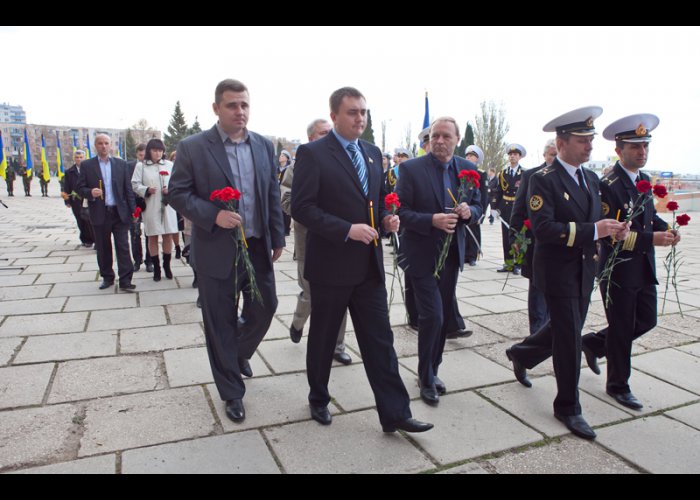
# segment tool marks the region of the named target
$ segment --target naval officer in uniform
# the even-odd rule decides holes
[[[515,143],[511,143],[506,148],[509,164],[499,173],[497,185],[494,198],[496,202],[502,221],[509,223],[511,218],[513,208],[517,192],[521,182],[523,170],[519,163],[521,159],[525,157],[527,153],[525,149],[522,145]],[[501,224],[503,253],[504,257],[504,266],[497,272],[508,272],[509,270],[505,262],[511,258],[510,253],[511,248],[509,230],[504,224]],[[520,275],[520,267],[516,266],[513,270],[513,274]]]

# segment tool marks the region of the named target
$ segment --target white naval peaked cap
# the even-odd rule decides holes
[[[617,120],[606,127],[603,133],[603,137],[608,140],[615,141],[619,141],[631,143],[650,142],[651,138],[650,132],[656,128],[660,121],[656,115],[645,113],[627,116]]]
[[[527,153],[525,148],[521,145],[517,143],[511,143],[507,145],[506,150],[506,154],[508,154],[515,151],[520,152],[521,156],[521,159],[525,157]]]
[[[570,111],[561,115],[547,123],[542,130],[546,132],[555,132],[559,135],[567,134],[571,134],[579,136],[588,136],[595,135],[594,120],[600,116],[603,111],[602,107],[596,106],[587,106]]]
[[[478,146],[474,145],[471,145],[467,147],[466,151],[465,156],[470,153],[474,153],[477,157],[477,165],[479,165],[483,162],[484,154],[482,150]]]

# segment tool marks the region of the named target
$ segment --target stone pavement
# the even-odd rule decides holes
[[[0,472],[53,473],[419,473],[700,473],[700,257],[700,214],[693,214],[681,248],[685,259],[680,285],[683,319],[675,302],[669,302],[657,328],[635,343],[631,386],[646,408],[637,413],[615,404],[604,392],[605,379],[583,368],[580,387],[584,414],[600,436],[592,443],[572,437],[551,414],[555,387],[551,360],[531,372],[535,387],[527,390],[515,381],[504,349],[527,334],[527,280],[505,275],[495,273],[500,261],[500,230],[496,225],[483,227],[486,258],[461,275],[457,293],[462,312],[476,332],[470,339],[448,341],[441,375],[449,390],[435,409],[420,402],[417,385],[417,337],[405,327],[404,308],[399,299],[390,310],[400,368],[411,397],[414,416],[435,423],[435,430],[420,435],[382,434],[353,333],[346,335],[353,366],[334,365],[331,382],[333,425],[324,428],[309,418],[305,372],[305,339],[294,345],[287,336],[298,289],[291,241],[276,268],[279,306],[274,322],[251,364],[256,377],[247,381],[247,420],[238,426],[227,419],[213,383],[207,359],[200,313],[194,304],[191,269],[177,261],[173,279],[155,283],[144,270],[135,274],[136,294],[98,290],[99,279],[94,251],[80,248],[71,212],[64,208],[53,179],[50,198],[2,198],[11,207],[0,212]],[[605,325],[601,300],[596,292],[585,331]],[[387,252],[385,264],[391,271],[391,257]]]

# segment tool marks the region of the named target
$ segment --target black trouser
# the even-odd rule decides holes
[[[141,215],[135,223],[132,219],[132,222],[130,226],[131,250],[131,254],[136,265],[140,265],[144,262],[142,249],[141,242],[141,233],[142,235],[141,226],[142,219]],[[146,237],[145,240],[146,248],[148,251],[148,241]]]
[[[329,286],[310,282],[312,308],[307,348],[307,375],[310,388],[309,403],[315,406],[326,406],[330,401],[328,382],[339,329],[345,313],[349,309],[355,328],[355,334],[361,353],[366,374],[374,395],[380,422],[385,425],[411,417],[408,394],[399,373],[397,356],[393,346],[393,334],[390,328],[386,287],[375,271],[363,282],[356,286]]]
[[[79,235],[80,241],[84,244],[91,244],[95,243],[95,237],[92,226],[88,219],[81,217],[81,206],[80,202],[75,204],[71,204],[71,209],[76,220],[77,225],[79,230]]]
[[[6,183],[7,187],[8,195],[13,196],[13,193],[14,179],[8,179],[10,178],[6,179]]]
[[[510,240],[510,230],[501,222],[502,242],[504,261],[514,258],[510,254],[511,245]],[[513,204],[512,202],[505,202],[505,201],[501,203],[502,209],[500,216],[502,220],[508,224],[510,224],[510,219],[512,214]]]
[[[46,182],[41,182],[40,180],[40,185],[42,196],[48,196],[48,183]]]
[[[416,300],[413,286],[411,278],[408,274],[404,272],[404,282],[405,304],[408,319],[408,323],[414,327],[418,325],[418,311],[416,305]]]
[[[521,343],[511,347],[511,354],[526,368],[530,370],[552,355],[558,391],[554,403],[554,412],[559,415],[568,416],[581,414],[581,407],[579,402],[578,385],[581,362],[581,330],[585,321],[591,296],[579,298],[567,298],[545,295],[551,318],[549,322],[535,334],[528,337]]]
[[[530,335],[534,334],[542,328],[549,320],[549,311],[545,296],[542,292],[535,287],[531,280],[529,280],[528,297],[528,310]]]
[[[112,243],[111,239],[113,234],[117,258],[119,274],[119,285],[124,286],[130,284],[133,276],[133,265],[129,251],[128,242],[128,237],[129,223],[123,223],[116,208],[106,207],[104,224],[100,225],[93,225],[95,237],[95,246],[97,250],[97,258],[101,276],[105,281],[112,282],[116,279],[113,267]]]
[[[474,235],[474,239],[468,230],[466,233],[466,242],[465,263],[478,260],[479,250],[480,245],[481,247],[481,225],[479,224],[468,225]],[[478,242],[478,247],[477,244],[477,240]]]
[[[439,365],[441,364],[449,319],[454,317],[455,290],[459,269],[459,253],[456,244],[450,248],[443,270],[438,280],[431,274],[423,276],[411,276],[419,315],[418,354],[419,358],[418,369],[421,386],[426,387],[434,387],[434,378],[438,373]]]
[[[623,394],[631,392],[628,382],[631,374],[631,354],[633,341],[653,329],[657,323],[657,294],[655,285],[633,288],[623,288],[612,285],[610,289],[610,303],[606,313],[608,327],[596,333],[587,334],[583,338],[584,345],[592,350],[596,357],[607,357],[607,390],[615,394]],[[601,285],[601,295],[606,301],[606,287]]]

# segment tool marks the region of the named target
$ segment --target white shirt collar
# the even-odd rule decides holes
[[[621,166],[623,171],[627,174],[633,184],[635,184],[637,179],[638,175],[641,181],[641,173],[639,172],[635,173],[631,171],[626,168],[620,162],[620,166]]]
[[[558,155],[556,159],[560,162],[567,172],[574,180],[578,185],[578,177],[576,176],[576,172],[579,168],[583,168],[579,166],[574,166],[565,162]],[[585,175],[584,178],[585,179]],[[584,181],[585,184],[585,180]]]

